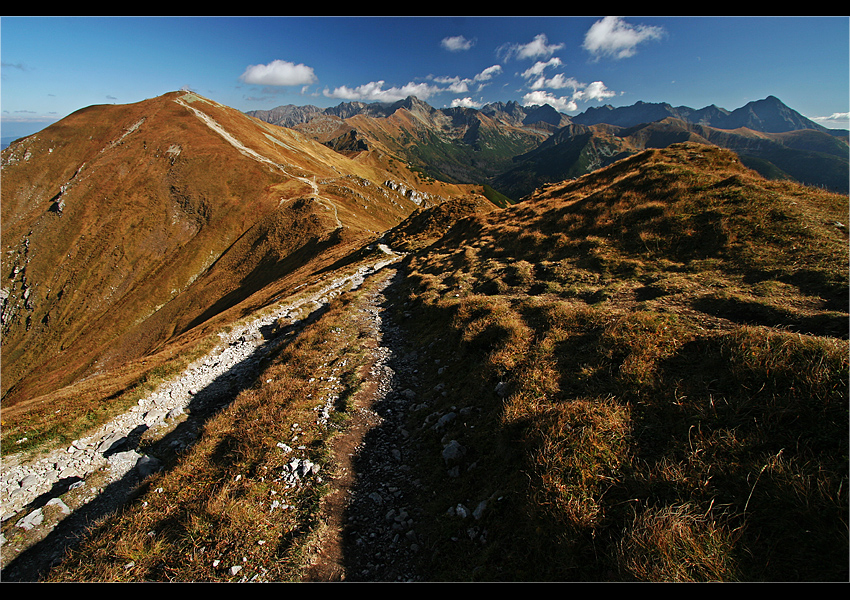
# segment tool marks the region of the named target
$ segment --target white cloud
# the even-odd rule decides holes
[[[480,73],[476,74],[472,79],[466,78],[462,79],[456,76],[454,77],[443,76],[434,78],[435,82],[452,84],[456,89],[450,89],[450,91],[456,91],[462,87],[460,86],[467,86],[472,83],[477,82],[479,83],[489,81],[494,77],[498,75],[502,72],[502,67],[499,65],[495,65],[485,69]]]
[[[553,77],[548,79],[544,77],[541,77],[534,81],[530,86],[531,89],[541,89],[543,88],[558,89],[570,88],[577,89],[582,87],[586,84],[579,83],[574,77],[566,77],[562,74],[557,74]]]
[[[574,102],[578,101],[599,100],[615,96],[615,92],[607,89],[603,82],[596,81],[588,85],[580,82],[572,77],[568,77],[561,73],[557,74],[550,78],[546,78],[542,73],[548,67],[561,65],[561,61],[557,57],[545,62],[539,61],[521,74],[525,79],[537,78],[528,85],[531,90],[554,89],[564,89],[569,88],[573,90],[573,95],[571,99]],[[534,98],[539,97],[532,94],[527,97]]]
[[[460,94],[469,92],[468,84],[466,80],[455,82],[448,86],[448,91]]]
[[[435,78],[434,81],[443,84],[448,84],[447,90],[453,93],[467,93],[469,90],[469,85],[473,81],[469,79],[462,79],[459,77],[448,77],[444,76]]]
[[[601,100],[616,96],[616,92],[607,89],[603,82],[597,81],[586,86],[584,89],[576,91],[573,96],[573,100],[581,100],[585,101],[592,100]]]
[[[494,77],[502,72],[502,66],[494,65],[485,69],[472,78],[467,78],[444,76],[428,78],[441,85],[434,85],[426,83],[409,83],[403,86],[384,89],[385,81],[375,81],[353,88],[341,86],[331,90],[326,88],[323,93],[326,97],[369,102],[369,101],[394,102],[410,96],[415,96],[423,101],[439,93],[448,92],[456,94],[468,94],[472,87],[483,88]],[[461,101],[470,100],[466,98]]]
[[[661,38],[664,34],[664,30],[660,27],[639,25],[635,26],[628,24],[620,18],[608,16],[593,24],[586,34],[583,47],[597,57],[604,56],[611,56],[617,59],[630,57],[635,54],[637,45],[646,41]]]
[[[560,97],[555,97],[552,93],[541,91],[534,91],[527,94],[523,97],[523,106],[543,105],[548,104],[560,112],[577,111],[578,107],[575,101],[568,97],[564,96]]]
[[[810,119],[827,128],[845,129],[850,128],[850,112],[843,112],[841,113],[833,113],[832,115],[824,117],[813,117]]]
[[[539,76],[546,68],[551,67],[560,66],[562,63],[560,59],[556,57],[554,57],[547,62],[539,61],[521,74],[522,77],[528,79],[535,76]]]
[[[434,81],[441,84],[447,84],[447,88],[439,89],[435,88],[434,93],[442,91],[446,91],[457,94],[464,94],[469,92],[471,84],[478,83],[477,89],[479,90],[485,86],[487,82],[502,72],[502,68],[498,64],[485,69],[480,73],[476,74],[472,79],[466,78],[443,76],[435,77]]]
[[[266,65],[250,65],[239,79],[245,83],[274,86],[291,86],[313,84],[317,79],[312,68],[301,64],[297,65],[283,60],[275,60]]]
[[[332,92],[326,89],[323,94],[327,97],[368,102],[370,101],[393,102],[404,99],[409,96],[415,96],[421,100],[426,100],[431,96],[442,91],[439,87],[422,83],[409,83],[401,87],[394,87],[387,89],[382,89],[386,82],[382,81],[372,82],[353,88],[342,86],[335,88]]]
[[[507,59],[514,56],[520,59],[534,59],[540,57],[548,58],[557,51],[563,48],[565,44],[549,44],[546,34],[538,34],[533,41],[526,44],[515,44],[501,47],[497,52],[504,53]]]
[[[471,108],[478,109],[483,105],[481,103],[473,101],[471,97],[465,97],[463,98],[457,98],[452,100],[451,105],[452,108],[457,107]]]
[[[580,83],[573,78],[566,78],[559,74],[548,80],[542,77],[532,84],[531,89],[536,90],[526,94],[523,98],[523,106],[549,104],[561,112],[578,111],[578,101],[601,100],[616,96],[616,92],[611,91],[600,80],[589,84]],[[542,81],[551,85],[547,86],[554,89],[573,88],[572,96],[563,96],[557,97],[552,93],[540,90],[536,85]]]
[[[475,43],[475,40],[469,40],[462,36],[453,36],[444,38],[441,42],[441,46],[445,49],[454,52],[469,50]]]
[[[494,65],[485,69],[474,77],[474,80],[478,82],[484,81],[488,81],[502,72],[502,67],[499,65]]]

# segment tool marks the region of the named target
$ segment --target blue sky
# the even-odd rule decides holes
[[[180,89],[189,89],[239,110],[269,109],[284,104],[333,106],[345,101],[392,101],[414,94],[437,108],[458,105],[478,107],[489,102],[549,103],[570,116],[602,104],[621,106],[639,102],[665,102],[699,108],[712,104],[731,110],[772,94],[805,116],[830,127],[847,128],[850,105],[849,17],[581,17],[0,17],[0,113],[3,135],[27,135],[78,109],[95,104],[132,103]]]

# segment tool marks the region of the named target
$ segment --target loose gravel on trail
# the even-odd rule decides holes
[[[418,376],[417,361],[401,349],[401,332],[391,321],[383,291],[391,282],[388,278],[372,291],[368,306],[362,310],[370,325],[372,362],[357,400],[352,424],[337,443],[336,458],[339,473],[335,491],[329,496],[324,517],[330,523],[323,550],[307,577],[314,581],[416,581],[425,578],[418,567],[423,551],[417,527],[420,511],[410,503],[413,489],[418,484],[407,445],[409,436],[404,427],[407,414],[415,397],[409,386],[416,386]]]
[[[183,424],[184,437],[173,442],[176,451],[191,446],[200,427],[191,427],[192,420],[205,418],[257,377],[260,360],[277,347],[281,337],[266,338],[279,318],[298,312],[315,314],[341,291],[360,288],[366,278],[398,260],[398,255],[391,255],[370,267],[362,267],[353,274],[335,279],[310,296],[295,303],[286,303],[234,330],[209,354],[189,367],[180,377],[143,400],[129,411],[106,424],[94,433],[31,463],[27,463],[15,456],[4,457],[0,487],[3,517],[2,551],[4,580],[33,581],[62,558],[65,548],[77,541],[87,526],[129,500],[140,482],[159,467],[157,459],[139,453],[136,448],[142,433],[149,429],[168,425],[169,421],[188,414],[188,423]],[[376,356],[386,351],[376,347]]]

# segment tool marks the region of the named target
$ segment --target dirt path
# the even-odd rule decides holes
[[[60,456],[68,451],[61,448],[48,457],[31,464],[3,458],[3,504],[4,514],[2,555],[3,579],[34,581],[61,557],[66,547],[74,543],[87,524],[114,511],[131,497],[143,474],[139,469],[139,456],[132,447],[131,431],[141,426],[136,421],[150,414],[142,405],[155,405],[162,397],[177,398],[176,389],[182,390],[180,396],[191,402],[206,396],[211,402],[217,392],[212,385],[201,383],[221,379],[221,372],[234,373],[236,369],[248,370],[241,376],[246,381],[253,381],[255,366],[264,347],[273,348],[275,339],[263,340],[262,329],[282,312],[289,312],[302,305],[322,306],[343,286],[358,289],[370,274],[383,278],[383,287],[388,284],[394,271],[393,263],[401,257],[394,254],[370,267],[363,267],[355,273],[334,279],[317,292],[294,303],[284,301],[277,310],[248,322],[208,355],[191,367],[178,379],[166,385],[170,391],[159,391],[128,413],[107,424],[90,439],[80,440],[79,447],[91,449],[89,462],[79,465],[72,478],[57,473],[54,477],[46,477],[41,471],[59,464]],[[365,342],[374,346],[374,365],[381,365],[387,352],[380,342],[383,335],[378,299],[383,288],[379,286],[372,291],[371,303],[362,318],[369,318],[374,335]],[[357,434],[376,418],[369,408],[370,400],[364,396],[362,409],[358,409],[350,443],[358,444]],[[104,442],[119,433],[123,436],[122,451],[97,452]],[[366,388],[379,392],[386,383],[366,372],[370,382]],[[23,515],[33,525],[25,530],[20,527]],[[37,480],[37,486],[26,487],[28,478]],[[120,469],[114,459],[127,456]],[[237,354],[232,360],[225,360],[225,353]],[[340,456],[346,457],[350,449],[338,451]],[[204,365],[203,378],[199,379],[198,369]],[[340,489],[349,489],[351,485],[342,485]],[[15,490],[14,500],[8,490]],[[331,509],[331,519],[337,514]]]
[[[415,526],[418,512],[410,503],[412,487],[417,484],[411,477],[410,456],[406,449],[407,434],[403,426],[412,396],[407,386],[416,383],[416,363],[400,350],[400,333],[386,309],[388,301],[384,293],[400,275],[398,267],[388,268],[383,280],[371,291],[368,306],[362,310],[371,327],[371,335],[363,341],[370,350],[371,360],[361,371],[363,385],[355,401],[354,415],[345,433],[337,438],[333,450],[338,473],[332,484],[332,492],[323,500],[323,517],[327,525],[317,561],[310,567],[306,579],[312,581],[416,581],[422,578],[417,566],[421,549]]]
[[[270,159],[245,146],[206,113],[190,105],[181,97],[174,101],[191,111],[202,121],[241,153],[246,156],[281,171],[286,175],[298,180],[312,188],[312,196],[328,210],[333,212],[337,227],[344,227],[340,220],[336,204],[329,199],[321,197],[318,186],[314,180],[294,175],[288,172],[285,166]],[[139,125],[135,124],[128,133],[133,130]]]

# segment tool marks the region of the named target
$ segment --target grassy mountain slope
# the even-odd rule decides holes
[[[403,457],[414,456],[412,495],[404,499],[416,519],[419,571],[430,581],[833,581],[847,580],[848,396],[847,197],[786,182],[770,182],[744,167],[734,153],[712,146],[687,143],[637,154],[573,181],[557,183],[506,209],[485,211],[458,206],[453,218],[444,205],[420,212],[386,234],[385,240],[412,241],[403,277],[387,294],[403,356],[416,357],[415,403],[405,413]],[[352,398],[370,365],[362,322],[364,293],[342,297],[209,425],[196,450],[154,480],[132,508],[105,521],[80,549],[52,573],[49,580],[233,580],[230,564],[278,581],[303,578],[323,531],[318,498],[327,488],[282,489],[271,475],[284,468],[274,440],[288,439],[294,427],[311,456],[333,471],[333,432],[313,426],[308,394],[319,395],[331,367]],[[452,440],[465,451],[451,469],[444,450]],[[348,399],[337,415],[341,427],[355,414]],[[293,510],[268,512],[271,498],[286,502]],[[484,508],[465,519],[459,505]]]
[[[310,272],[320,270],[416,210],[418,204],[382,184],[396,180],[415,190],[417,178],[401,164],[386,170],[378,161],[352,160],[292,130],[270,125],[191,93],[173,93],[132,105],[88,107],[3,151],[3,411],[20,401],[51,392],[82,378],[101,373],[157,351],[181,335],[202,336],[217,317],[263,291],[240,310],[249,310],[284,289],[298,285]],[[446,198],[467,193],[456,185],[434,186]]]
[[[501,522],[488,522],[487,553],[468,544],[441,544],[430,568],[448,578],[464,578],[479,569],[481,579],[794,580],[844,580],[847,576],[848,343],[846,197],[763,179],[744,168],[733,153],[715,147],[687,144],[642,153],[569,183],[556,184],[509,209],[463,220],[438,242],[412,258],[405,296],[419,348],[436,339],[453,361],[442,381],[452,394],[430,410],[466,407],[482,415],[451,431],[476,459],[476,467],[442,497],[486,498],[494,493],[507,499]]]

